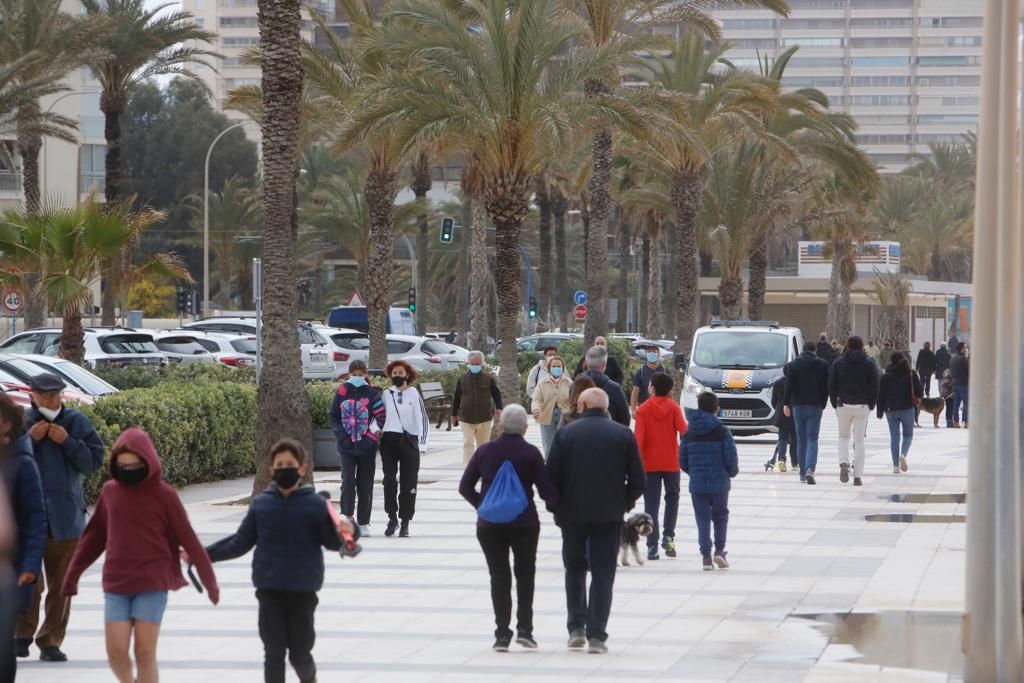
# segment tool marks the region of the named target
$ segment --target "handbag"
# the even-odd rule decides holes
[[[388,391],[391,396],[393,405],[395,406],[396,415],[403,430],[403,436],[406,440],[417,453],[419,452],[419,437],[407,431],[402,420],[401,415],[394,397],[394,392]]]
[[[919,408],[921,401],[920,397],[917,396],[913,379],[914,379],[914,374],[912,369],[909,373],[908,378],[910,383],[910,387],[911,403],[914,408]]]
[[[501,466],[495,476],[483,500],[477,510],[479,517],[487,522],[498,524],[510,523],[519,517],[526,509],[528,505],[528,499],[514,466],[510,460],[506,460]]]

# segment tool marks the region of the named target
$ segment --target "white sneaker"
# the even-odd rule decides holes
[[[902,454],[899,458],[899,469],[903,472],[907,472],[909,468],[906,456]]]
[[[371,529],[369,524],[364,525],[359,525],[360,537],[371,537]]]

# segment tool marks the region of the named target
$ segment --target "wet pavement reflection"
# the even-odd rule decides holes
[[[889,502],[902,503],[939,504],[962,504],[966,502],[966,493],[960,493],[936,494],[930,493],[904,493],[878,497]]]
[[[865,515],[864,519],[869,522],[935,524],[965,523],[966,519],[966,515],[943,515],[939,514],[931,515],[927,514],[905,513],[878,513]]]
[[[875,613],[826,613],[796,616],[814,621],[816,627],[828,636],[830,644],[843,644],[853,646],[860,656],[845,661],[888,667],[907,668],[956,674],[962,673],[963,663],[960,640],[962,615],[958,613],[894,611]]]

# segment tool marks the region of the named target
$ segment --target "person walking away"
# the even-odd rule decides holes
[[[526,398],[531,401],[537,386],[547,374],[547,370],[550,359],[557,355],[557,349],[553,346],[549,346],[543,349],[541,356],[538,361],[528,374],[526,389]]]
[[[453,424],[461,427],[463,435],[463,465],[467,464],[477,448],[490,439],[493,421],[500,418],[502,406],[502,397],[494,377],[483,370],[484,356],[481,351],[471,351],[468,357],[468,369],[457,381],[452,403]]]
[[[833,364],[829,378],[829,396],[832,407],[836,410],[839,431],[838,444],[838,453],[840,468],[840,482],[845,483],[849,482],[850,460],[850,442],[852,436],[854,453],[853,468],[854,486],[861,486],[865,457],[865,441],[867,420],[876,403],[878,395],[879,370],[863,350],[863,342],[860,337],[852,336],[847,343],[847,352]]]
[[[501,435],[495,440],[480,447],[467,465],[459,486],[459,492],[475,509],[480,507],[503,465],[509,462],[526,496],[526,506],[516,518],[506,523],[495,523],[478,516],[476,535],[484,555],[489,572],[492,604],[496,623],[494,651],[507,652],[514,633],[510,629],[512,611],[512,578],[514,572],[517,592],[517,616],[516,643],[527,649],[538,648],[533,633],[533,604],[540,523],[533,497],[534,487],[550,509],[557,509],[559,495],[546,470],[544,460],[539,451],[523,438],[529,426],[526,411],[518,404],[510,404],[501,414]],[[509,566],[509,552],[511,551],[514,565]]]
[[[111,479],[105,483],[64,578],[63,593],[69,596],[77,594],[80,576],[105,552],[102,580],[104,594],[106,647],[110,669],[119,683],[156,683],[159,679],[156,654],[160,628],[169,592],[188,585],[182,575],[179,552],[182,547],[196,567],[211,602],[215,605],[219,602],[219,590],[209,557],[191,526],[185,509],[174,489],[162,479],[161,461],[148,434],[139,428],[130,428],[120,435],[113,446],[108,464]],[[129,648],[134,638],[135,669]]]
[[[608,394],[597,388],[584,390],[579,399],[579,417],[556,434],[547,462],[548,472],[560,498],[554,518],[562,533],[562,556],[564,565],[569,637],[568,648],[577,649],[587,646],[591,654],[607,653],[607,625],[611,608],[623,516],[632,509],[645,488],[645,474],[635,438],[630,430],[608,418]],[[587,594],[587,571],[591,574],[589,598]]]
[[[645,364],[636,370],[633,377],[630,399],[630,410],[632,417],[636,417],[638,407],[650,398],[651,392],[651,379],[656,374],[665,374],[666,370],[660,361],[660,348],[656,345],[650,344],[644,347],[645,355]]]
[[[688,485],[698,530],[698,541],[704,571],[729,568],[726,547],[728,519],[728,499],[732,479],[738,475],[738,454],[732,434],[718,419],[719,403],[717,396],[710,392],[704,392],[698,398],[698,410],[687,410],[689,428],[679,450],[680,468],[690,477]],[[712,523],[714,527],[714,554],[712,557]]]
[[[579,375],[573,381],[570,394],[570,404],[569,411],[562,416],[559,426],[559,428],[564,427],[579,417],[579,412],[578,408],[580,395],[587,389],[596,387],[594,382],[588,375]]]
[[[301,483],[310,471],[310,459],[304,448],[296,441],[284,439],[277,442],[270,450],[270,471],[272,482],[253,498],[245,517],[234,534],[210,545],[206,550],[214,563],[241,557],[255,547],[252,563],[252,578],[259,606],[258,619],[259,634],[264,646],[264,683],[285,683],[285,654],[301,682],[308,683],[316,681],[317,670],[312,653],[315,642],[315,610],[318,604],[317,594],[323,585],[325,569],[322,548],[337,552],[342,546],[341,533],[348,533],[358,540],[359,528],[343,518],[338,526],[333,525],[327,505],[311,485]]]
[[[356,520],[362,536],[369,536],[376,460],[379,438],[385,422],[385,411],[381,391],[367,382],[367,365],[362,360],[353,360],[349,366],[349,379],[340,385],[334,397],[329,414],[329,423],[337,443],[342,477],[341,496],[341,512],[351,521]]]
[[[11,681],[15,680],[16,660],[14,649],[14,615],[26,612],[30,608],[35,590],[35,585],[42,572],[42,562],[47,539],[47,524],[41,477],[34,457],[30,438],[23,430],[23,411],[5,394],[0,394],[0,466],[0,471],[16,528],[17,538],[10,560],[15,588],[9,603],[11,611],[4,615],[4,629],[0,633],[8,653],[0,658],[0,680]]]
[[[961,343],[956,333],[951,330],[951,335],[948,341],[947,347],[951,354],[952,355],[956,354]]]
[[[595,346],[587,351],[586,358],[587,370],[584,374],[593,380],[596,387],[606,392],[609,398],[609,412],[612,419],[622,425],[628,428],[631,422],[631,417],[625,395],[620,385],[612,380],[605,372],[609,357],[605,348],[599,346]]]
[[[931,345],[929,341],[925,341],[922,348],[919,352],[915,363],[917,372],[920,377],[923,387],[925,397],[930,397],[930,387],[932,375],[937,371],[936,354],[931,350]]]
[[[398,529],[400,537],[409,537],[409,525],[414,515],[421,453],[426,451],[429,437],[429,419],[420,394],[413,386],[417,376],[416,372],[407,362],[399,360],[388,365],[385,371],[393,386],[384,392],[385,422],[381,437],[381,455],[385,511],[389,519],[384,535],[391,538]]]
[[[560,356],[554,355],[549,358],[549,366],[534,391],[531,403],[533,416],[540,426],[544,457],[546,457],[563,415],[570,411],[570,393],[572,382],[565,373],[564,361]]]
[[[866,353],[878,366],[880,362],[880,349],[877,347],[872,339],[868,339],[867,344],[865,350]]]
[[[85,526],[85,498],[82,479],[103,467],[105,447],[96,430],[84,414],[62,404],[62,393],[66,385],[63,379],[53,373],[42,373],[31,379],[32,405],[26,413],[25,425],[32,442],[35,459],[41,474],[47,514],[47,541],[43,559],[43,580],[36,580],[32,606],[18,617],[16,629],[17,639],[16,648],[19,657],[27,657],[34,636],[42,661],[55,662],[68,661],[65,653],[60,649],[65,637],[70,613],[71,600],[61,590],[69,563]],[[41,602],[44,606],[44,621],[37,631]],[[43,603],[44,584],[46,595]]]
[[[647,540],[649,560],[659,560],[658,547],[659,537],[666,556],[674,558],[677,554],[674,538],[679,505],[680,475],[678,456],[679,438],[687,433],[687,424],[679,404],[670,397],[674,383],[671,376],[663,372],[654,374],[650,381],[655,395],[637,409],[635,435],[645,472],[645,485],[644,498],[645,512],[651,516],[653,529]],[[663,487],[665,506],[663,524],[659,530],[659,511],[662,495]]]
[[[953,393],[952,394],[953,403],[952,408],[953,428],[968,427],[969,368],[969,360],[966,355],[966,343],[960,342],[956,348],[956,353],[951,357],[949,369]]]
[[[624,375],[620,365],[616,359],[609,352],[607,339],[602,336],[597,336],[594,341],[594,347],[599,347],[605,350],[607,354],[607,360],[605,373],[612,381],[621,386],[624,379]],[[586,362],[586,354],[584,353],[577,364],[575,376],[587,371]]]
[[[890,446],[894,474],[909,471],[907,457],[913,438],[916,407],[920,400],[924,388],[922,380],[911,370],[908,357],[898,352],[893,354],[892,363],[886,370],[880,381],[877,403],[877,415],[879,419],[887,418],[890,435]]]
[[[832,357],[832,348],[828,341],[826,333],[822,332],[816,345],[815,350],[817,356],[828,363],[831,363]]]
[[[831,353],[830,364],[835,362],[836,359],[844,353],[844,348],[839,344],[838,340],[834,339],[831,342]]]
[[[785,409],[785,393],[788,382],[789,365],[783,367],[784,373],[772,386],[772,394],[771,399],[774,412],[773,420],[778,432],[776,451],[777,463],[780,472],[787,472],[786,455],[788,447],[791,466],[795,469],[799,468],[798,449],[795,424],[792,415],[787,415]]]
[[[887,339],[884,342],[882,350],[880,352],[878,361],[876,365],[879,370],[883,370],[891,364],[891,357],[894,350],[892,341]]]
[[[816,485],[815,472],[818,455],[818,441],[822,415],[828,400],[828,386],[829,368],[827,362],[816,355],[814,342],[807,341],[799,357],[790,362],[786,386],[784,392],[784,416],[793,418],[796,433],[798,462],[801,481],[811,485]]]

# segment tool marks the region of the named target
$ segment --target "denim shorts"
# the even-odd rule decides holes
[[[167,591],[155,591],[131,595],[127,594],[105,593],[105,623],[140,621],[144,621],[160,625],[167,603],[168,595]]]

